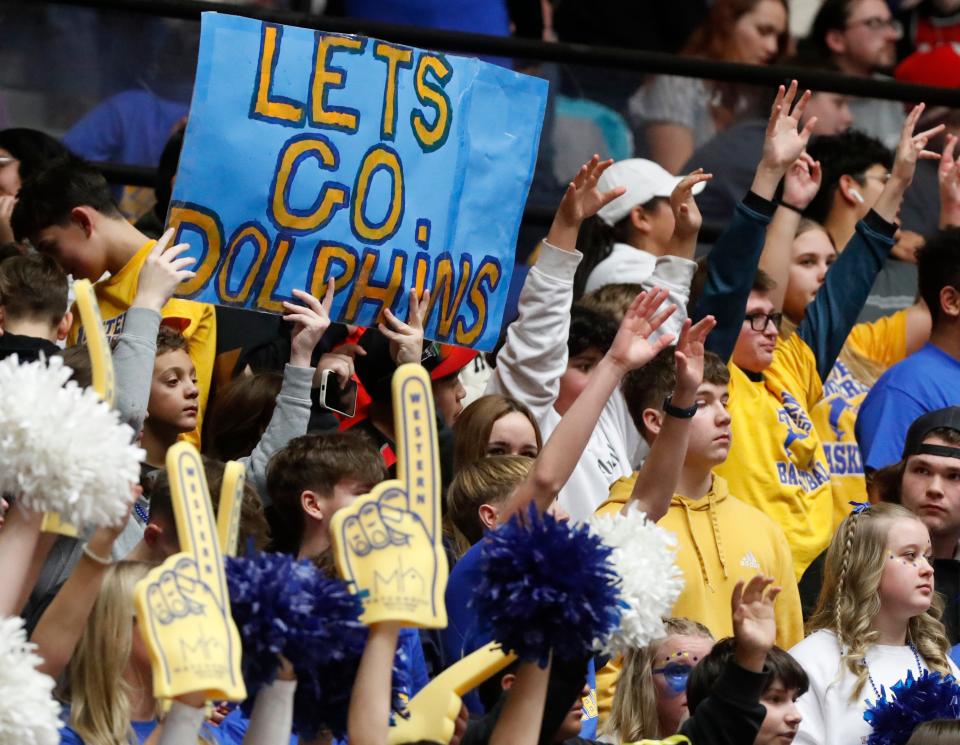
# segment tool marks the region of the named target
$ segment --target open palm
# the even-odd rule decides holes
[[[797,160],[806,147],[816,122],[816,117],[811,118],[802,130],[798,129],[804,110],[812,94],[807,90],[793,106],[798,88],[795,79],[787,90],[781,85],[772,108],[763,149],[763,161],[766,165],[784,169]]]
[[[667,291],[661,288],[655,288],[649,292],[641,292],[633,302],[625,315],[609,352],[611,359],[622,366],[624,370],[632,370],[643,366],[673,341],[673,334],[664,334],[654,340],[650,338],[676,310],[676,305],[670,304],[661,312],[657,312],[668,296]]]
[[[605,170],[613,163],[612,159],[601,162],[595,154],[592,159],[581,167],[574,179],[568,186],[559,207],[557,217],[569,224],[579,223],[597,213],[603,206],[624,193],[625,188],[619,187],[603,193],[597,188],[598,180]]]
[[[776,638],[776,623],[774,611],[774,602],[780,591],[780,587],[770,587],[774,579],[757,574],[744,585],[743,581],[738,582],[732,594],[732,617],[734,632],[738,647],[742,645],[745,649],[766,651],[772,647]]]
[[[684,322],[676,347],[675,356],[677,375],[677,388],[691,394],[695,394],[703,379],[705,347],[705,341],[708,334],[716,326],[716,319],[709,315],[694,324],[688,319]]]

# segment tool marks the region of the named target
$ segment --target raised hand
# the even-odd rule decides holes
[[[675,221],[674,237],[683,240],[696,238],[702,224],[702,217],[694,199],[693,190],[696,185],[707,182],[713,178],[713,174],[705,173],[702,168],[698,168],[683,178],[676,186],[671,194],[669,202],[674,215]]]
[[[169,228],[157,241],[149,253],[139,273],[137,290],[132,306],[148,308],[159,312],[172,296],[183,281],[193,278],[197,273],[188,268],[197,261],[192,257],[180,257],[190,248],[186,242],[170,246],[176,232],[174,228]]]
[[[409,295],[407,323],[405,323],[395,316],[389,308],[384,308],[383,312],[388,324],[378,323],[379,331],[390,340],[391,356],[397,366],[408,363],[419,364],[422,359],[424,336],[424,323],[430,307],[430,292],[426,289],[418,301],[416,288],[411,288]]]
[[[581,167],[574,179],[568,185],[555,216],[546,240],[558,248],[570,251],[574,250],[580,226],[585,219],[594,215],[604,206],[624,193],[625,187],[618,187],[606,192],[601,192],[597,187],[598,181],[603,172],[613,164],[612,159],[601,162],[598,155],[594,155],[592,159]]]
[[[0,198],[0,244],[14,242],[15,238],[11,225],[12,212],[16,204],[16,196],[2,195]]]
[[[396,370],[393,380],[394,420],[397,424],[397,478],[380,483],[368,494],[358,498],[350,507],[337,511],[331,519],[331,537],[334,556],[340,575],[354,586],[364,605],[363,622],[369,625],[392,620],[427,628],[444,628],[447,622],[444,597],[448,568],[443,546],[440,497],[441,481],[434,406],[429,375],[420,364],[407,364]]]
[[[716,324],[715,318],[709,315],[694,324],[688,318],[684,323],[676,347],[675,355],[676,367],[676,393],[674,399],[677,403],[677,394],[686,397],[694,397],[703,379],[705,347],[705,340]]]
[[[181,551],[151,571],[135,586],[135,604],[138,622],[153,665],[153,693],[160,698],[171,698],[198,691],[208,700],[243,700],[246,696],[240,665],[241,647],[239,636],[231,615],[224,565],[202,462],[196,449],[188,443],[180,442],[169,448],[166,458],[172,501]]]
[[[806,91],[794,105],[793,103],[797,93],[797,83],[794,79],[787,90],[781,85],[771,109],[763,147],[761,161],[757,169],[751,191],[766,199],[772,199],[780,180],[789,168],[800,156],[805,149],[816,123],[816,117],[810,118],[802,130],[798,130],[799,124],[811,95],[810,91]]]
[[[822,180],[822,173],[819,161],[815,161],[808,153],[803,152],[797,160],[788,168],[784,181],[783,202],[802,211],[811,203],[819,190]]]
[[[323,370],[330,370],[335,374],[341,387],[345,386],[355,373],[355,356],[366,356],[366,351],[359,344],[344,344],[321,356],[317,364],[314,380],[314,387],[319,387]]]
[[[291,339],[290,365],[297,367],[310,367],[314,349],[331,323],[330,312],[334,299],[334,278],[330,277],[322,302],[305,291],[295,289],[292,294],[304,304],[300,305],[286,301],[282,302],[286,310],[283,320],[294,323]]]
[[[955,150],[958,139],[956,135],[948,134],[938,169],[938,177],[941,209],[940,228],[960,225],[960,158],[955,159]]]
[[[816,123],[816,117],[812,117],[801,130],[797,131],[806,106],[812,94],[809,90],[805,91],[798,100],[794,103],[798,89],[797,81],[793,80],[787,90],[781,85],[772,107],[764,142],[762,160],[763,164],[784,171],[795,161],[805,149]]]
[[[913,180],[917,162],[921,159],[940,159],[940,154],[926,149],[929,140],[944,129],[942,124],[914,135],[914,130],[926,105],[921,103],[914,107],[908,115],[904,123],[889,179],[873,207],[874,212],[889,223],[895,223],[906,190]]]
[[[739,581],[733,590],[731,602],[737,662],[749,669],[762,670],[765,656],[775,643],[776,637],[776,624],[774,612],[774,601],[782,588],[771,586],[775,579],[757,574],[746,583]]]
[[[444,743],[451,742],[462,707],[462,696],[513,662],[517,657],[512,654],[505,654],[497,642],[491,642],[450,666],[438,675],[409,702],[405,717],[396,717],[395,725],[390,728],[389,745],[426,741]]]
[[[676,310],[676,305],[670,303],[661,313],[657,313],[668,296],[668,292],[661,288],[656,288],[649,292],[645,291],[637,296],[626,313],[621,323],[617,334],[607,354],[611,361],[617,364],[624,372],[642,367],[673,341],[673,334],[664,334],[654,340],[649,339]]]
[[[921,102],[911,110],[904,123],[891,171],[891,181],[899,180],[904,182],[904,188],[912,182],[918,160],[923,159],[941,159],[941,154],[925,149],[930,139],[940,133],[945,127],[944,123],[914,135],[914,130],[926,105]]]

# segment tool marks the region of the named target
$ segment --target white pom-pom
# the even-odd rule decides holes
[[[36,669],[42,659],[34,653],[35,645],[27,641],[22,619],[16,617],[0,618],[0,743],[15,743],[19,745],[56,745],[61,741],[58,731],[61,726],[59,705],[52,697],[54,680]]]
[[[592,531],[613,549],[611,561],[621,579],[620,592],[625,606],[622,610],[620,627],[608,638],[597,644],[597,650],[605,654],[616,655],[631,649],[646,647],[649,643],[664,636],[662,618],[669,615],[683,588],[683,574],[675,563],[676,537],[647,519],[644,513],[637,507],[631,507],[626,516],[619,512],[612,516],[594,515],[587,521]]]
[[[31,510],[57,512],[68,522],[79,525],[109,525],[119,523],[125,516],[131,498],[130,483],[139,481],[139,464],[144,452],[132,444],[134,430],[119,421],[117,414],[90,389],[82,389],[69,379],[71,372],[58,357],[20,365],[15,355],[0,362],[0,493],[15,494],[23,506]]]

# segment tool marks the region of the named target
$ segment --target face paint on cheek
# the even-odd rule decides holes
[[[916,560],[911,561],[911,560],[902,557],[898,557],[891,553],[889,553],[887,558],[891,561],[895,561],[903,566],[911,566],[915,568],[918,567],[919,562]]]

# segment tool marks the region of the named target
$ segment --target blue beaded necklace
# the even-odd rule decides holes
[[[922,676],[924,670],[922,662],[918,652],[915,646],[912,642],[908,642],[908,646],[913,653],[917,666],[918,674]],[[867,670],[868,680],[877,700],[881,698],[880,692],[877,688],[869,671],[869,667],[864,656],[863,665]]]
[[[143,508],[138,501],[134,503],[134,507],[133,508],[136,515],[141,524],[145,526],[149,521],[149,515],[148,511]]]

